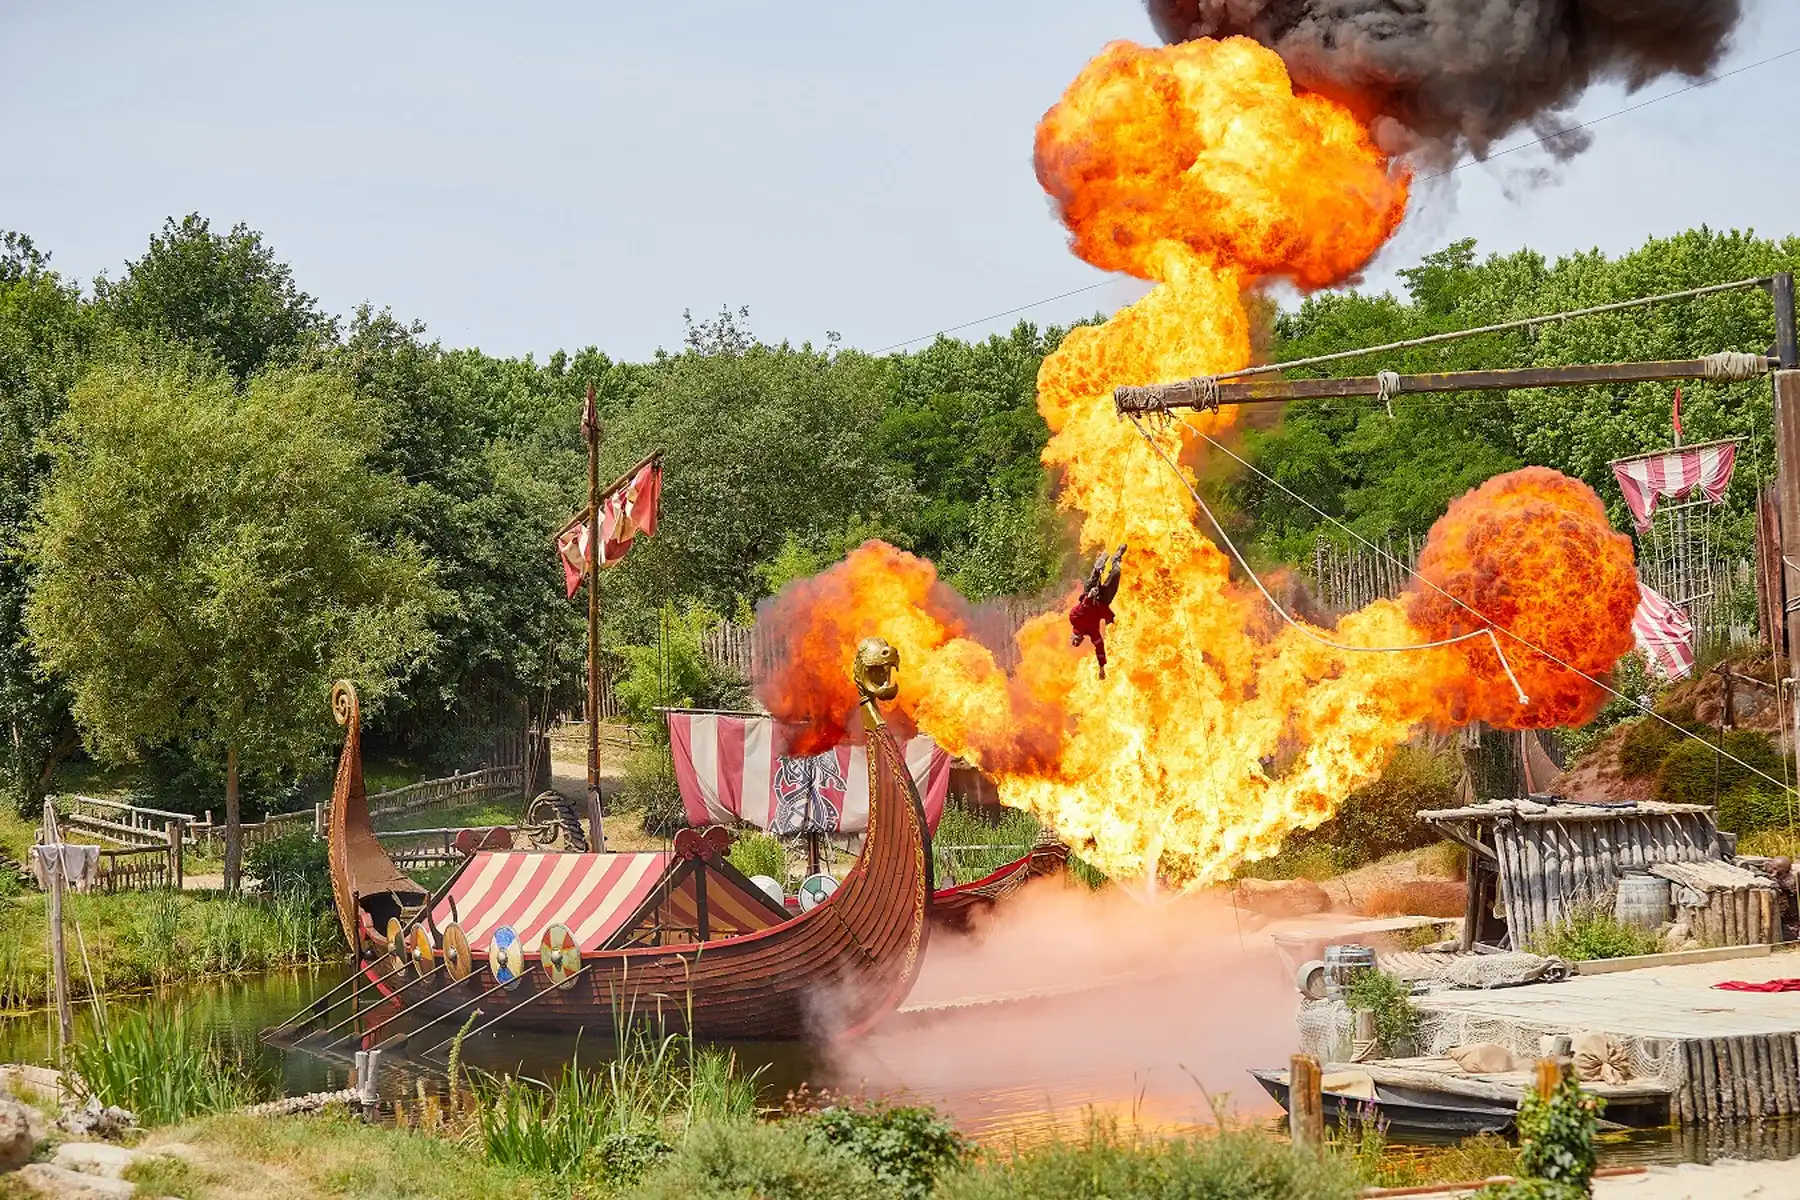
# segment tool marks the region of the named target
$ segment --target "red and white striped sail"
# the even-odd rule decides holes
[[[667,713],[676,777],[689,823],[696,826],[739,821],[782,835],[804,832],[861,833],[868,829],[869,775],[865,747],[845,744],[817,756],[789,758],[780,754],[781,733],[771,717],[691,712]],[[928,827],[934,831],[947,795],[951,759],[931,738],[919,736],[904,745],[906,764],[924,805]]]
[[[1640,581],[1640,603],[1633,620],[1632,629],[1637,645],[1644,653],[1652,670],[1666,680],[1685,678],[1691,671],[1695,662],[1693,626],[1688,614]]]
[[[1683,497],[1699,489],[1713,504],[1721,503],[1729,486],[1735,463],[1737,444],[1734,440],[1672,449],[1613,462],[1612,467],[1639,534],[1649,531],[1657,502],[1662,498]]]

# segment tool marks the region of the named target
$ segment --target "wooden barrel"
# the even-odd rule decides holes
[[[1671,903],[1670,881],[1648,873],[1628,872],[1619,877],[1616,890],[1615,918],[1619,923],[1655,931],[1670,919]]]
[[[1361,972],[1375,969],[1376,957],[1372,947],[1352,944],[1330,945],[1325,948],[1324,966],[1327,996],[1340,999],[1347,991],[1353,978]]]

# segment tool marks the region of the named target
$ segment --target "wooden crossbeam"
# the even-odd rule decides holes
[[[1387,393],[1391,396],[1469,391],[1621,384],[1707,378],[1708,368],[1706,359],[1689,359],[1413,374],[1403,374]],[[1219,405],[1279,403],[1305,399],[1376,397],[1383,394],[1379,376],[1368,376],[1291,380],[1272,376],[1237,380],[1221,379],[1215,387]],[[1122,386],[1115,389],[1115,406],[1120,413],[1153,411],[1168,408],[1196,408],[1208,406],[1203,390],[1193,380],[1145,387]]]

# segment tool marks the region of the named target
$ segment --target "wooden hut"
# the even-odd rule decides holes
[[[1468,898],[1461,941],[1464,950],[1479,944],[1524,949],[1539,929],[1563,921],[1581,909],[1602,906],[1610,910],[1618,877],[1630,869],[1648,870],[1661,864],[1714,862],[1721,859],[1720,839],[1711,807],[1653,802],[1589,804],[1540,797],[1532,800],[1497,800],[1451,809],[1424,811],[1418,815],[1444,835],[1469,849]]]

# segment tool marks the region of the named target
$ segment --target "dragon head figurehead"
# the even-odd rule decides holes
[[[895,676],[900,664],[899,652],[887,641],[878,637],[865,638],[858,646],[852,668],[852,677],[862,698],[866,702],[894,700],[898,693],[898,684]]]

